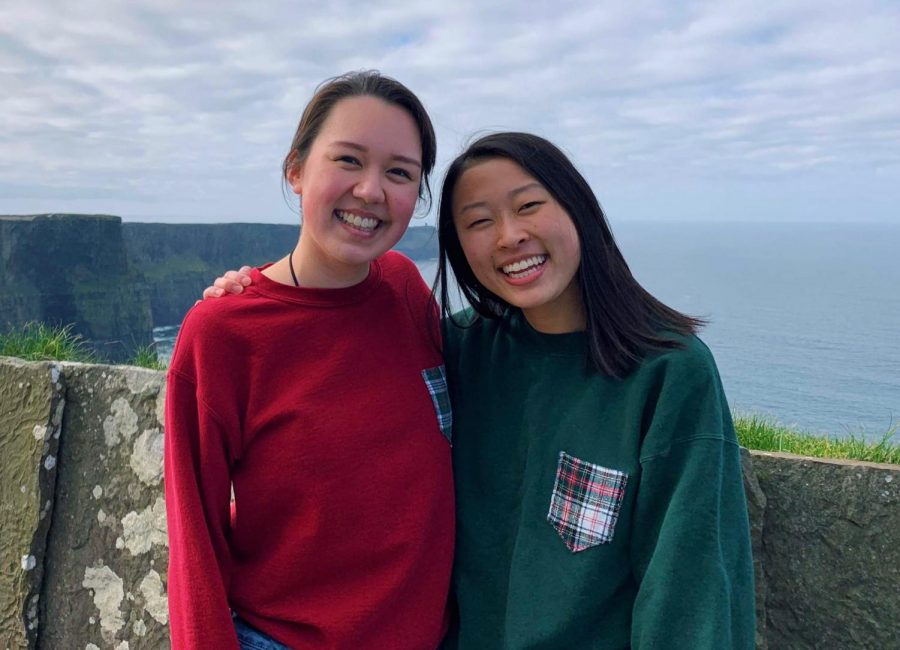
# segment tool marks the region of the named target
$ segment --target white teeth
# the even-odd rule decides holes
[[[374,218],[361,217],[345,211],[335,211],[336,216],[342,221],[359,229],[366,230],[374,230],[379,225],[380,221]]]
[[[538,256],[534,256],[502,267],[502,271],[507,274],[511,274],[518,273],[530,268],[544,263],[548,257],[547,255],[540,255]]]

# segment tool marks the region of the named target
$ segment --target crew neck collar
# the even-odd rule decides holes
[[[587,339],[585,331],[555,334],[542,333],[532,327],[520,309],[510,308],[503,319],[512,335],[526,342],[534,349],[546,354],[557,356],[571,356],[584,358],[587,353]]]
[[[378,286],[381,282],[383,273],[380,260],[375,260],[370,264],[368,276],[362,281],[352,286],[341,288],[321,288],[297,287],[277,282],[269,278],[262,273],[270,264],[251,270],[252,283],[248,289],[254,290],[261,295],[280,300],[318,307],[337,307],[357,303],[367,298]]]

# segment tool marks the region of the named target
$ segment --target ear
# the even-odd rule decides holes
[[[292,190],[297,196],[302,196],[302,192],[303,164],[296,161],[296,159],[292,159],[289,164],[286,175],[286,179]]]

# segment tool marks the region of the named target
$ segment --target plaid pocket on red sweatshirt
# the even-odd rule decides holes
[[[612,540],[619,511],[623,500],[628,473],[603,467],[560,452],[555,482],[547,518],[572,552],[577,552]]]

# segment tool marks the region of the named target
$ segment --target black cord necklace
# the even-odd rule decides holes
[[[300,286],[296,275],[294,269],[292,261],[293,248],[289,255],[289,267],[291,274],[292,279],[295,287],[299,287]]]

